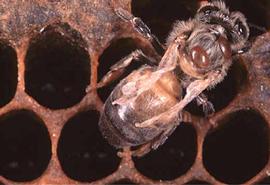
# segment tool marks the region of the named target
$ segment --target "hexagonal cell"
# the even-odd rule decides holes
[[[4,106],[5,105],[11,101],[14,96],[16,92],[18,71],[17,64],[17,58],[16,51],[7,43],[3,41],[0,41],[0,87],[1,91],[0,96],[0,107]]]
[[[59,159],[64,172],[69,177],[76,180],[84,182],[88,182],[97,180],[105,177],[117,170],[120,160],[116,153],[117,151],[105,141],[100,132],[99,133],[98,122],[99,116],[97,112],[93,111],[79,113],[68,121],[62,130],[57,149]]]
[[[188,171],[193,164],[196,156],[197,150],[196,132],[194,128],[188,123],[181,123],[177,128],[172,135],[168,137],[167,141],[156,150],[151,152],[140,158],[133,158],[135,165],[136,169],[146,176],[152,179],[159,180],[171,180],[176,178]]]
[[[108,72],[109,72],[111,66],[129,54],[133,51],[134,51],[139,48],[138,47],[136,43],[133,39],[129,38],[123,38],[112,42],[108,48],[106,48],[102,55],[101,55],[99,59],[98,76],[98,80],[101,80],[104,75]],[[102,88],[98,89],[98,94],[101,99],[105,102],[116,85],[123,79],[130,74],[133,70],[138,69],[141,65],[142,67],[143,63],[138,61],[135,61],[130,64],[126,69],[124,73],[117,79],[108,85]]]
[[[187,20],[193,16],[196,9],[197,1],[195,0],[188,1],[186,0],[172,0],[169,2],[165,0],[132,0],[132,13],[136,16],[141,18],[149,27],[154,34],[159,38],[162,43],[164,43],[168,35],[172,28],[173,24],[176,20]]]
[[[221,110],[227,106],[235,97],[239,91],[245,88],[248,82],[247,77],[247,73],[246,69],[243,64],[239,61],[235,60],[229,70],[223,81],[216,85],[214,88],[204,91],[204,93],[208,98],[208,99],[214,106],[215,111],[217,112]],[[205,116],[202,106],[198,106],[195,100],[193,100],[186,108],[187,111],[195,115],[200,116]]]
[[[36,116],[33,112],[26,110],[17,110],[5,114],[0,117],[0,144],[1,148],[0,157],[0,174],[6,178],[11,180],[20,182],[33,180],[41,176],[44,171],[47,167],[51,156],[51,143],[48,131],[44,124],[42,120]]]
[[[259,114],[254,111],[240,111],[232,114],[228,117],[221,121],[224,123],[217,129],[208,134],[203,145],[203,162],[206,168],[212,176],[225,183],[234,184],[244,183],[245,182],[256,175],[266,164],[268,160],[269,142],[268,126],[266,122]]]
[[[26,92],[42,105],[52,109],[58,109],[67,108],[79,103],[86,93],[85,90],[90,81],[90,59],[86,47],[86,45],[78,32],[67,25],[63,23],[49,26],[45,28],[42,32],[32,39],[29,46],[25,60],[25,80]]]

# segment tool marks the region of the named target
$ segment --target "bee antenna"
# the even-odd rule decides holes
[[[251,23],[248,23],[248,26],[252,28],[257,29],[257,30],[265,33],[266,31],[267,33],[267,29],[265,27],[259,26],[255,24]]]

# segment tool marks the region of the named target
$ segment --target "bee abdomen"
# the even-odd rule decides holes
[[[149,119],[164,112],[177,103],[177,98],[180,94],[180,90],[178,81],[172,73],[166,74],[149,89],[144,92],[137,97],[132,107],[128,104],[124,105],[113,104],[111,103],[122,96],[122,87],[129,81],[136,77],[137,71],[135,71],[126,78],[119,83],[106,101],[104,106],[104,110],[101,115],[99,123],[100,129],[103,135],[108,141],[112,145],[118,148],[129,146],[136,146],[150,142],[161,135],[164,130],[154,127],[139,128],[135,126],[135,123],[139,123]],[[149,68],[144,68],[139,71],[143,75],[149,75]]]
[[[126,119],[124,120],[120,117],[118,113],[120,106],[116,105],[112,105],[112,101],[110,96],[107,101],[105,103],[104,111],[101,116],[100,119],[99,123],[100,129],[103,135],[108,141],[110,144],[118,148],[120,148],[126,146],[136,146],[142,144],[147,140],[145,137],[144,133],[141,132],[141,129],[136,128],[134,124],[137,121],[136,116],[133,111],[131,111],[127,110],[126,115]]]

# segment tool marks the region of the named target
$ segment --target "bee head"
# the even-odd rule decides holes
[[[233,52],[237,52],[237,51],[242,49],[245,46],[249,36],[249,28],[247,24],[245,16],[240,12],[230,12],[223,1],[214,1],[203,4],[200,8],[199,8],[195,17],[196,20],[203,23],[213,25],[218,25],[222,26],[225,30],[226,32],[226,36],[231,45]]]
[[[198,76],[202,76],[206,74],[214,69],[222,67],[225,63],[228,67],[231,63],[232,52],[230,43],[227,38],[223,27],[218,25],[211,25],[197,24],[194,28],[190,33],[185,45],[184,50],[185,54],[188,59],[187,66],[189,66],[189,70],[187,71],[191,76],[198,73]],[[194,73],[189,73],[194,70]],[[182,68],[186,68],[183,65]]]

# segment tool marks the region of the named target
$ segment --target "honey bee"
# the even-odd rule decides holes
[[[175,23],[172,30],[167,39],[166,47],[162,45],[140,18],[134,16],[129,12],[121,8],[115,9],[115,13],[124,21],[125,21],[150,42],[155,50],[161,57],[161,61],[153,61],[154,59],[146,55],[140,50],[136,50],[112,66],[110,71],[106,74],[98,84],[98,88],[104,86],[114,79],[118,77],[131,62],[135,60],[142,60],[157,64],[155,65],[144,65],[130,74],[119,83],[112,92],[104,104],[104,110],[100,117],[99,124],[100,129],[103,135],[111,145],[119,148],[135,146],[139,146],[139,149],[133,151],[133,155],[141,156],[162,145],[183,119],[183,110],[185,106],[195,99],[199,105],[203,105],[203,109],[206,114],[214,112],[214,108],[212,104],[203,93],[204,90],[213,87],[224,79],[231,64],[233,55],[244,52],[248,43],[249,31],[245,16],[239,12],[230,12],[223,1],[214,1],[212,2],[205,2],[201,4],[194,18],[186,21],[179,21]]]

